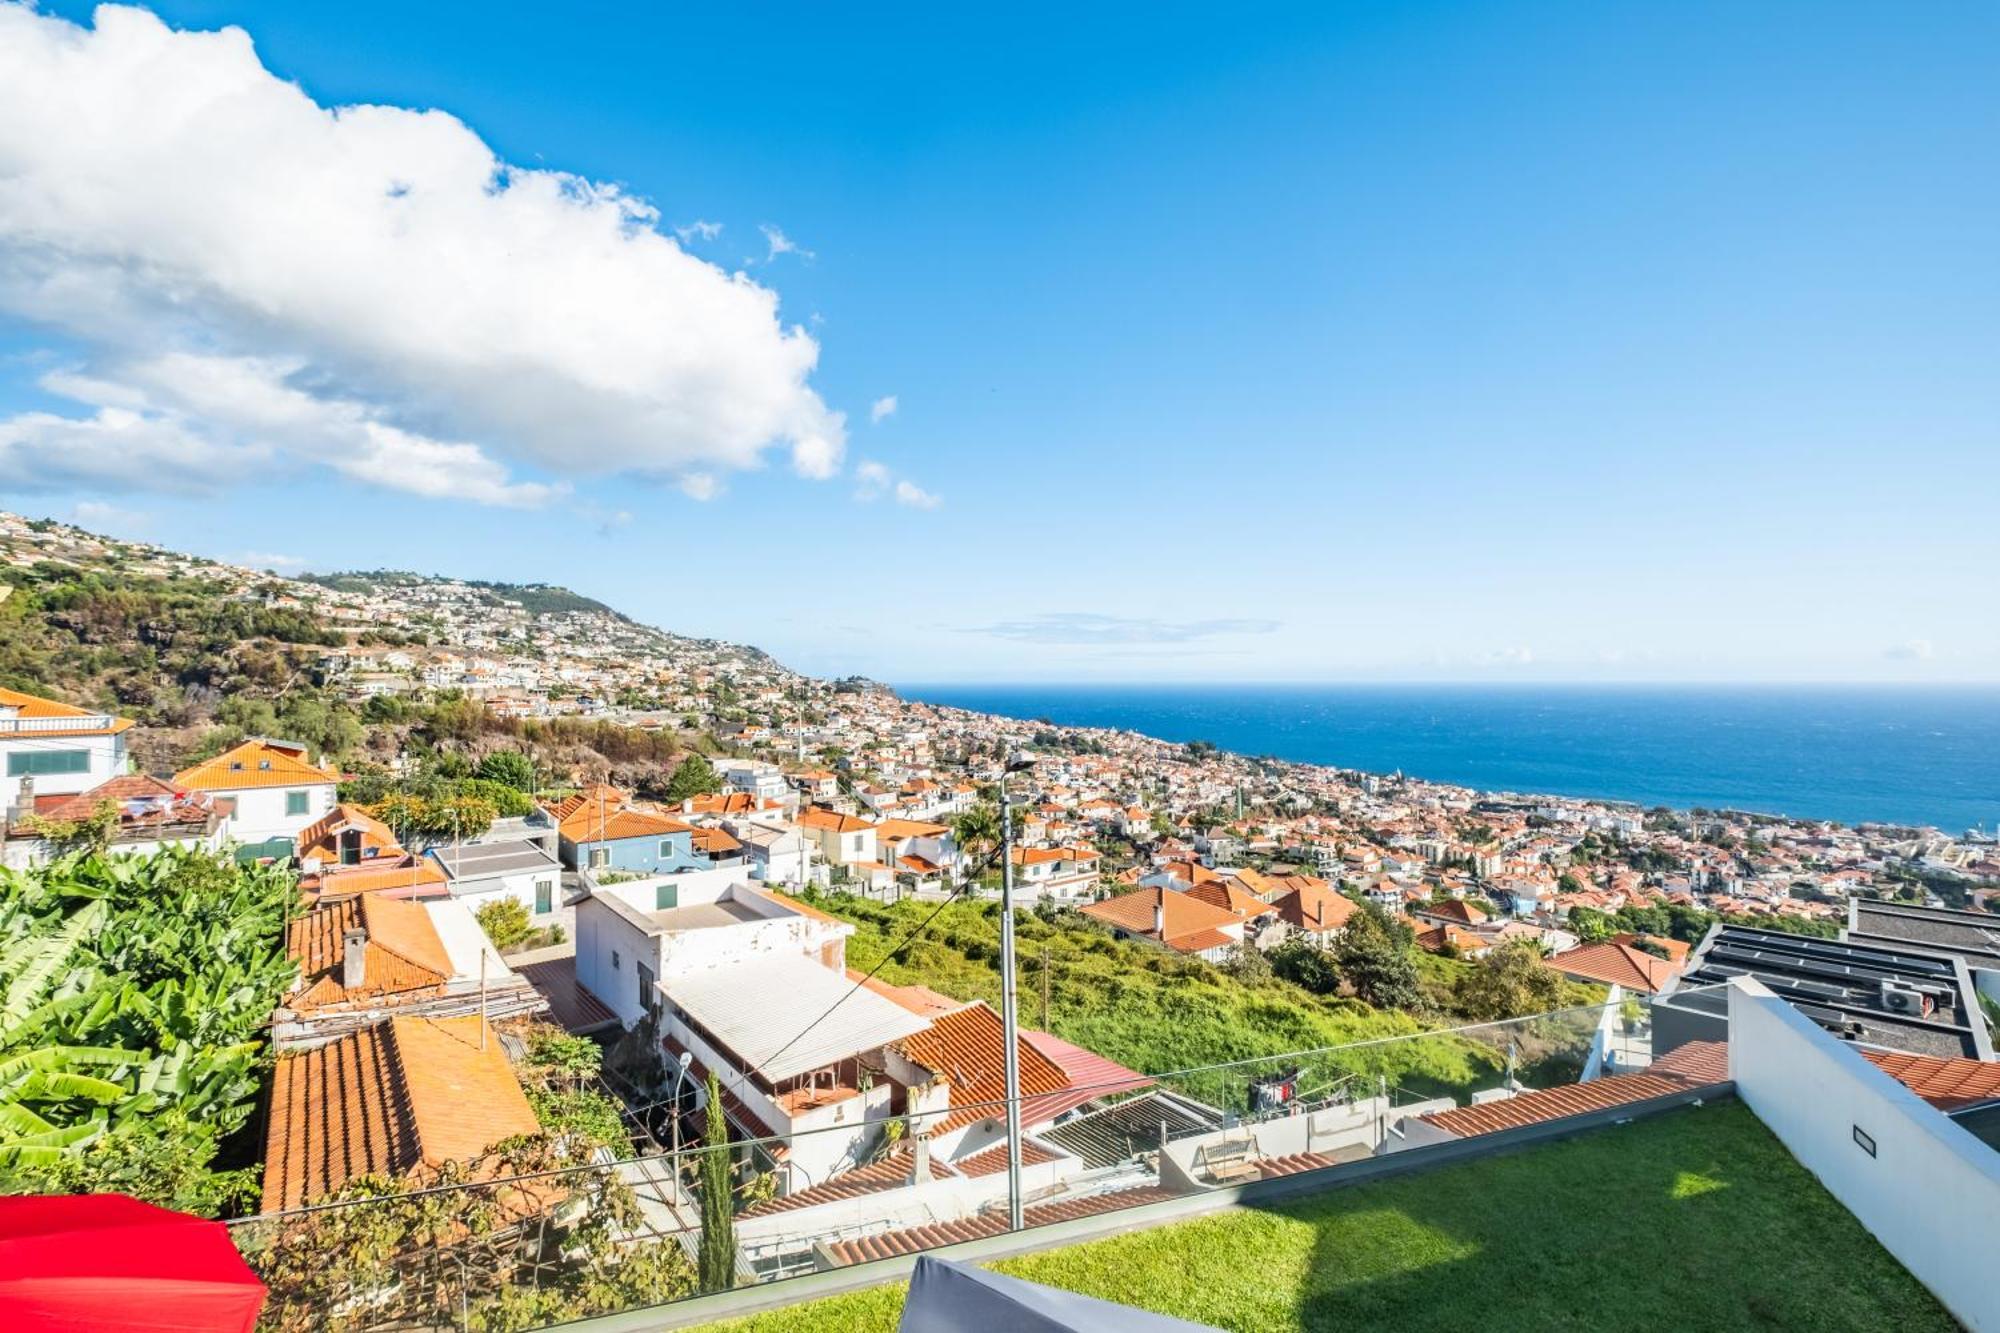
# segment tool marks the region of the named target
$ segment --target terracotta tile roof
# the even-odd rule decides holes
[[[1360,909],[1354,901],[1335,891],[1325,881],[1303,876],[1294,876],[1278,882],[1289,886],[1271,901],[1282,920],[1296,928],[1314,933],[1342,929]]]
[[[1061,1070],[1068,1084],[1062,1090],[1039,1097],[1023,1097],[1022,1122],[1030,1126],[1044,1124],[1089,1102],[1154,1086],[1154,1080],[1104,1057],[1045,1032],[1026,1030],[1021,1033],[1022,1040],[1046,1057]]]
[[[1643,993],[1656,993],[1680,970],[1675,964],[1647,953],[1630,945],[1606,941],[1578,947],[1551,957],[1547,963],[1558,972],[1576,979],[1616,985]]]
[[[1897,1052],[1862,1050],[1861,1054],[1931,1104],[1947,1112],[2000,1099],[2000,1062],[1978,1060],[1964,1057],[1942,1058]]]
[[[488,1034],[482,1051],[478,1017],[439,1019],[398,1017],[315,1048],[280,1057],[275,1066],[267,1130],[263,1210],[294,1208],[337,1192],[358,1176],[405,1174],[422,1167],[479,1158],[494,1144],[511,1136],[539,1133],[541,1128],[495,1036]]]
[[[109,735],[121,733],[134,725],[133,721],[113,716],[98,710],[87,709],[5,688],[0,688],[0,708],[10,709],[21,719],[45,720],[69,718],[81,720],[79,725],[73,728],[39,729],[30,734],[36,737],[50,737],[84,735]],[[110,726],[82,725],[81,721],[93,721],[100,717],[110,717]]]
[[[837,1263],[844,1265],[903,1255],[1003,1233],[1009,1228],[1005,1209],[974,1217],[893,1231],[832,1244],[828,1247]],[[1025,1208],[1023,1215],[1024,1226],[1033,1227],[1068,1221],[1176,1198],[1172,1191],[1150,1186],[1079,1198],[1054,1200]]]
[[[1588,1082],[1522,1092],[1513,1097],[1424,1115],[1419,1119],[1462,1138],[1539,1124],[1682,1092],[1727,1080],[1725,1043],[1690,1043],[1672,1053],[1679,1060],[1662,1060],[1640,1072],[1609,1076]],[[1716,1061],[1722,1062],[1718,1076]]]
[[[1475,926],[1484,923],[1488,918],[1487,913],[1472,905],[1456,899],[1450,899],[1421,909],[1423,914],[1437,921],[1465,926]]]
[[[378,857],[354,866],[326,865],[315,875],[302,875],[301,884],[311,902],[319,903],[345,898],[377,895],[398,898],[435,898],[449,895],[449,881],[442,867],[429,857],[405,855]]]
[[[337,774],[331,769],[310,764],[305,746],[253,737],[219,755],[182,770],[171,779],[177,786],[212,791],[336,784]]]
[[[367,998],[434,991],[453,976],[453,967],[426,909],[417,902],[372,895],[346,899],[313,909],[288,925],[287,952],[300,966],[302,988],[288,1001],[292,1008],[305,1011]],[[346,931],[358,928],[368,933],[363,958],[364,985],[351,991],[340,984]]]
[[[688,800],[685,807],[687,813],[706,815],[748,814],[760,808],[757,800],[751,794],[738,792],[693,797]]]
[[[1611,943],[1636,947],[1642,941],[1662,949],[1668,956],[1668,960],[1676,964],[1684,963],[1694,949],[1692,944],[1668,936],[1623,932],[1609,937]]]
[[[718,856],[741,850],[743,846],[741,842],[725,830],[719,828],[702,827],[693,829],[691,843],[696,850],[710,856]]]
[[[909,1059],[948,1081],[951,1110],[925,1133],[932,1138],[1004,1113],[1001,1108],[990,1104],[1005,1099],[1003,1026],[1000,1016],[983,1002],[976,1001],[934,1018],[926,1029],[903,1039],[898,1045]],[[1023,1039],[1017,1039],[1020,1088],[1024,1098],[1056,1092],[1069,1085],[1066,1076],[1055,1063]]]
[[[1184,952],[1197,952],[1232,940],[1224,927],[1240,927],[1241,921],[1234,913],[1168,888],[1143,888],[1080,908],[1083,913],[1134,934],[1157,939],[1162,937],[1155,932],[1156,907],[1165,913],[1164,944]]]
[[[910,1185],[913,1180],[914,1160],[911,1148],[905,1143],[898,1145],[881,1159],[843,1173],[821,1184],[752,1205],[738,1215],[743,1218],[762,1217],[857,1197]],[[949,1166],[934,1161],[932,1169],[934,1178],[956,1174]]]
[[[875,826],[880,837],[893,841],[916,837],[937,837],[947,835],[950,831],[947,826],[935,823],[898,818],[887,818]]]
[[[898,986],[870,977],[856,969],[848,968],[845,972],[849,979],[861,984],[867,989],[920,1016],[930,1017],[955,1011],[965,1003],[920,985]]]
[[[1482,952],[1491,947],[1491,941],[1455,925],[1437,925],[1417,933],[1413,941],[1426,952],[1439,953],[1448,946],[1457,948],[1461,953],[1468,954]]]
[[[977,1178],[1004,1172],[1008,1167],[1007,1146],[1005,1140],[993,1146],[958,1160],[954,1165],[955,1170],[963,1176]],[[1060,1160],[1062,1155],[1048,1148],[1036,1140],[1024,1136],[1022,1142],[1022,1163],[1024,1167],[1040,1165]]]
[[[360,846],[364,858],[370,854],[399,853],[403,850],[390,829],[367,811],[357,806],[341,803],[299,833],[295,851],[300,860],[315,856],[325,862],[338,863],[340,856],[340,833],[350,829],[361,833]]]
[[[819,807],[811,807],[801,814],[797,821],[800,826],[825,831],[848,833],[874,830],[876,826],[866,820]]]
[[[1272,906],[1245,889],[1229,881],[1216,880],[1197,883],[1185,891],[1185,896],[1229,912],[1241,921],[1276,911]]]
[[[692,830],[692,826],[664,815],[627,806],[624,794],[613,788],[601,786],[568,798],[548,810],[556,822],[561,837],[573,843],[589,843],[639,837],[663,837]]]

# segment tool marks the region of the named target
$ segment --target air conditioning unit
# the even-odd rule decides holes
[[[1924,998],[1921,993],[1913,988],[1886,981],[1881,984],[1880,999],[1883,1007],[1891,1012],[1919,1017],[1924,1011]]]

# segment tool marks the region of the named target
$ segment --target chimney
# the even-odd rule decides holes
[[[911,1136],[913,1167],[912,1165],[912,1185],[920,1185],[930,1183],[933,1177],[930,1156],[930,1146],[927,1138],[913,1132]]]
[[[361,986],[365,979],[365,950],[367,939],[366,931],[358,926],[343,931],[343,948],[341,972],[341,986],[346,989],[354,989]]]
[[[20,777],[15,798],[11,807],[0,812],[5,818],[5,824],[0,826],[0,833],[32,812],[34,807],[34,791],[32,774]]]
[[[1154,932],[1160,939],[1164,941],[1165,927],[1165,904],[1167,888],[1156,889],[1156,896],[1154,915]]]

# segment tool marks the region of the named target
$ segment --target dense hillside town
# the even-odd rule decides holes
[[[1457,787],[929,705],[865,680],[815,681],[751,649],[651,630],[568,590],[376,573],[293,579],[1,514],[0,907],[10,928],[8,1050],[47,1049],[0,1134],[0,1183],[10,1189],[119,1188],[206,1212],[256,1213],[280,1326],[309,1327],[341,1295],[284,1254],[348,1252],[327,1202],[366,1204],[422,1267],[420,1186],[480,1190],[517,1225],[555,1229],[556,1278],[533,1277],[536,1318],[554,1318],[924,1248],[938,1225],[984,1235],[1008,1166],[995,902],[1009,871],[1039,1003],[1018,1039],[1023,1169],[1067,1218],[1487,1133],[1570,1108],[1691,1094],[1723,1078],[1720,1042],[1695,1034],[1655,1060],[1643,1006],[1847,933],[1864,902],[1976,921],[2000,878],[1993,847],[1931,829],[1865,827]],[[1981,1000],[1912,964],[1862,1000],[1887,1042],[1925,1060],[1989,1061]],[[232,979],[225,1042],[115,997],[127,983],[175,993]],[[183,940],[171,966],[132,976],[120,938],[175,939],[183,915],[214,938]],[[515,1181],[656,1154],[666,1165],[549,1189]],[[442,1287],[385,1285],[383,1319],[420,1319]],[[518,1259],[494,1249],[490,1301],[526,1301]],[[733,1145],[723,1177],[685,1154],[688,1144]],[[167,1061],[184,1071],[179,1100],[154,1090]],[[731,1235],[722,1258],[695,1241]]]

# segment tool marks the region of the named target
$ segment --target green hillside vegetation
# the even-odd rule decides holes
[[[1422,1033],[1453,1021],[1445,1012],[1413,1013],[1376,1009],[1352,997],[1320,995],[1251,968],[1238,973],[1138,941],[1122,940],[1086,917],[1066,913],[1022,915],[1017,926],[1022,1024],[1042,1028],[1138,1071],[1159,1073]],[[847,964],[893,984],[926,986],[954,998],[1000,1004],[997,903],[953,902],[925,932],[891,952],[891,947],[935,910],[935,904],[912,901],[886,905],[847,894],[813,899],[858,929],[847,945]],[[1497,1082],[1506,1060],[1506,1044],[1440,1035],[1362,1047],[1305,1061],[1307,1086],[1320,1086],[1350,1075],[1385,1078],[1405,1096],[1462,1095]],[[1575,1061],[1564,1031],[1521,1043],[1519,1074],[1529,1083],[1574,1078]],[[1248,1078],[1278,1071],[1276,1062],[1174,1080],[1175,1088],[1212,1103],[1235,1107],[1245,1104]],[[1041,1002],[1046,958],[1048,1007],[1045,1021]],[[1602,994],[1565,990],[1565,998]],[[1448,988],[1454,972],[1438,978]]]

